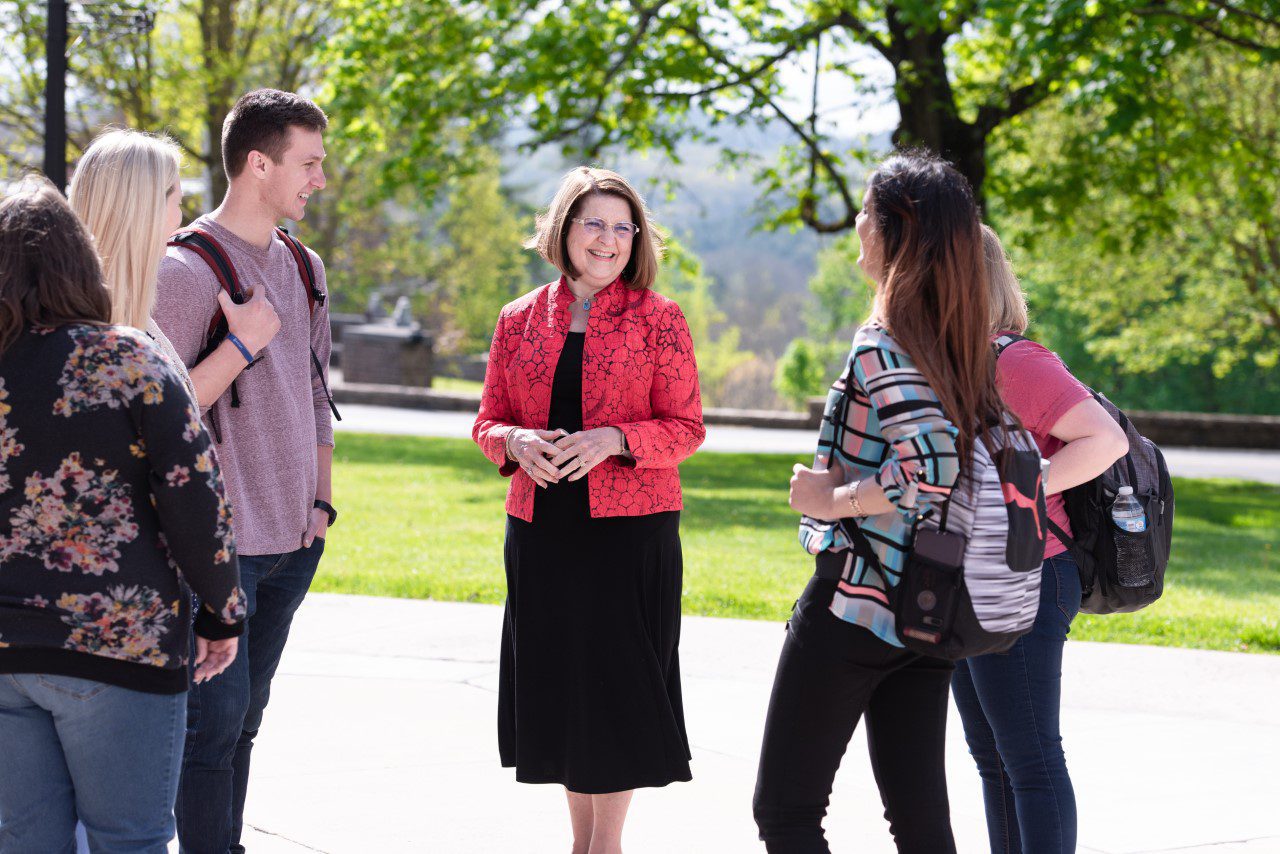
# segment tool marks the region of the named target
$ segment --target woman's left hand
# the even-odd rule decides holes
[[[793,509],[811,518],[831,521],[847,515],[847,508],[837,508],[836,490],[846,484],[840,466],[827,470],[816,470],[802,464],[795,464],[793,468],[793,476],[790,481],[789,505]]]
[[[557,467],[568,464],[561,472],[561,480],[575,481],[581,478],[607,458],[625,453],[625,436],[618,427],[602,427],[570,434],[555,441],[555,445],[563,450],[551,459],[551,463]]]

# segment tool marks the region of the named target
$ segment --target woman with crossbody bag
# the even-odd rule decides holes
[[[904,649],[888,598],[901,573],[919,519],[943,503],[968,466],[974,444],[1004,413],[995,384],[979,220],[971,189],[958,170],[929,154],[908,153],[892,156],[870,176],[857,226],[862,251],[857,262],[877,291],[872,316],[856,333],[848,367],[829,394],[814,467],[795,466],[790,505],[803,514],[800,541],[816,558],[816,572],[792,612],[770,702],[754,802],[759,833],[770,854],[829,851],[821,826],[837,767],[858,722],[865,717],[873,769],[898,852],[954,853],[944,770],[944,745],[951,663]],[[871,561],[856,553],[847,525],[855,525],[876,554]]]

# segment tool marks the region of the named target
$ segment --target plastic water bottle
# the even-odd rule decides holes
[[[1147,520],[1142,506],[1134,496],[1132,486],[1121,486],[1111,509],[1112,518],[1118,529],[1131,533],[1143,533],[1147,527]]]

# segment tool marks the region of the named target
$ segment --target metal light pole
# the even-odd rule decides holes
[[[66,153],[67,138],[65,100],[67,57],[67,0],[48,0],[47,7],[46,64],[44,173],[60,191],[65,191],[67,182]]]
[[[59,190],[65,192],[67,181],[66,149],[67,145],[66,102],[66,82],[69,50],[68,39],[70,0],[48,0],[47,9],[44,173]],[[87,35],[102,37],[120,34],[146,35],[153,28],[155,15],[146,5],[136,8],[122,0],[84,0],[77,4],[75,22],[79,35],[76,45]]]

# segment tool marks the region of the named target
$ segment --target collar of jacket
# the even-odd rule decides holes
[[[638,297],[639,293],[631,291],[619,277],[596,293],[592,309],[593,314],[597,307],[602,311],[616,312]],[[568,284],[566,277],[562,275],[560,279],[552,285],[548,304],[559,317],[562,311],[566,322],[564,331],[567,331],[569,315],[568,308],[576,299]]]

